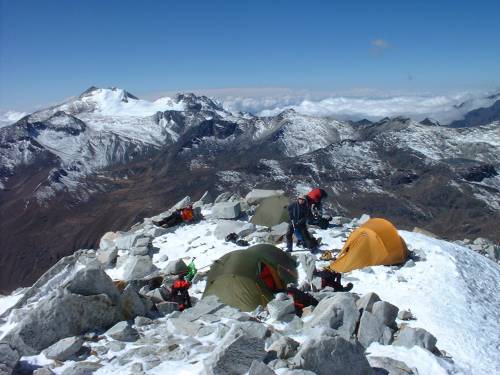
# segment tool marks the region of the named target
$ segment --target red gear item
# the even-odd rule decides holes
[[[173,289],[188,289],[191,285],[191,283],[185,280],[176,280],[173,284]]]
[[[315,188],[317,189],[314,189],[307,194],[307,196],[311,201],[315,203],[319,203],[321,201],[322,197],[321,189],[319,188]]]
[[[193,210],[191,207],[182,208],[180,214],[183,221],[186,222],[192,221],[194,216],[193,211]]]

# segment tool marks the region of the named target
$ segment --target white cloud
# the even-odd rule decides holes
[[[390,44],[386,41],[382,39],[376,39],[372,41],[371,40],[371,45],[376,48],[381,49],[386,49],[390,47]]]
[[[14,123],[23,117],[27,115],[27,113],[23,112],[14,111],[6,110],[8,111],[2,110],[0,110],[0,127],[6,126]]]
[[[339,119],[348,119],[357,120],[365,118],[372,120],[377,120],[385,117],[404,116],[419,120],[429,117],[439,121],[444,124],[463,117],[464,114],[473,109],[493,104],[494,99],[486,99],[484,94],[463,93],[450,95],[408,94],[390,95],[363,95],[363,89],[355,95],[333,95],[322,98],[315,94],[264,96],[254,97],[232,96],[218,98],[228,110],[250,112],[257,115],[264,116],[274,115],[291,108],[302,114],[319,117],[330,116]],[[465,104],[458,108],[463,102]]]

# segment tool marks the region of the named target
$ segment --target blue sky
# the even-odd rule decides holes
[[[79,93],[91,85],[103,87],[114,86],[124,88],[137,95],[147,97],[159,92],[205,89],[246,88],[285,88],[324,92],[350,91],[367,88],[380,91],[427,92],[444,92],[470,90],[495,90],[500,88],[500,1],[494,1],[299,1],[126,1],[122,0],[48,1],[0,0],[0,108],[25,110],[55,102]]]

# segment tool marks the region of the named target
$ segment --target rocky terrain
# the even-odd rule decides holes
[[[198,198],[208,189],[214,196],[226,190],[243,196],[254,187],[282,189],[291,196],[317,186],[323,186],[330,195],[327,205],[338,215],[357,217],[364,213],[386,217],[402,228],[423,227],[444,238],[455,239],[484,237],[496,243],[500,240],[497,224],[500,218],[499,124],[494,105],[474,123],[465,122],[455,127],[440,126],[431,121],[417,122],[404,118],[387,118],[375,123],[338,121],[328,118],[313,118],[288,110],[273,117],[259,117],[249,114],[231,113],[209,98],[185,94],[150,102],[139,99],[124,90],[91,88],[79,96],[59,105],[30,114],[12,125],[0,128],[0,292],[8,292],[19,286],[30,285],[59,259],[81,248],[97,248],[99,239],[107,230],[124,230],[142,218],[157,214],[164,207],[173,204],[187,194]]]
[[[246,313],[223,304],[214,297],[201,298],[206,282],[206,275],[212,262],[238,246],[223,240],[228,233],[236,233],[251,243],[268,242],[283,247],[282,238],[287,226],[279,225],[270,229],[253,225],[248,220],[262,197],[283,192],[253,190],[244,199],[226,191],[214,200],[207,193],[193,205],[200,220],[194,224],[165,229],[151,224],[159,217],[145,218],[125,232],[108,232],[101,238],[98,250],[81,250],[60,260],[33,285],[0,300],[0,369],[0,373],[35,374],[177,374],[396,374],[489,374],[500,368],[498,359],[491,355],[499,344],[497,334],[499,327],[495,314],[500,305],[497,289],[500,272],[499,265],[465,247],[417,233],[399,231],[412,253],[406,263],[398,266],[367,267],[344,275],[344,281],[354,283],[353,292],[335,293],[331,288],[322,289],[311,271],[327,263],[299,248],[296,254],[301,287],[311,292],[320,302],[318,306],[306,308],[301,318],[294,314],[293,300],[281,293],[265,307]],[[175,304],[164,301],[165,294],[153,281],[160,276],[171,280],[188,259],[194,260],[199,271],[191,288],[193,307],[181,312],[175,311]],[[339,249],[352,231],[369,217],[364,215],[359,219],[335,218],[327,230],[313,229],[314,234],[323,238],[322,249]],[[192,201],[186,197],[160,216]]]

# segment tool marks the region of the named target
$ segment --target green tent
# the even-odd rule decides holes
[[[252,311],[259,305],[266,306],[268,302],[274,298],[274,291],[269,288],[261,277],[263,268],[267,267],[271,272],[276,285],[277,289],[285,288],[288,283],[296,283],[298,278],[296,261],[287,253],[272,245],[266,244],[257,244],[245,250],[238,250],[228,253],[213,263],[209,272],[205,291],[203,296],[215,295],[225,304],[238,308],[243,311]]]
[[[259,205],[256,210],[251,220],[253,224],[265,226],[270,227],[274,226],[283,222],[289,222],[289,217],[287,208],[290,202],[287,197],[281,196],[273,196],[264,199]]]

